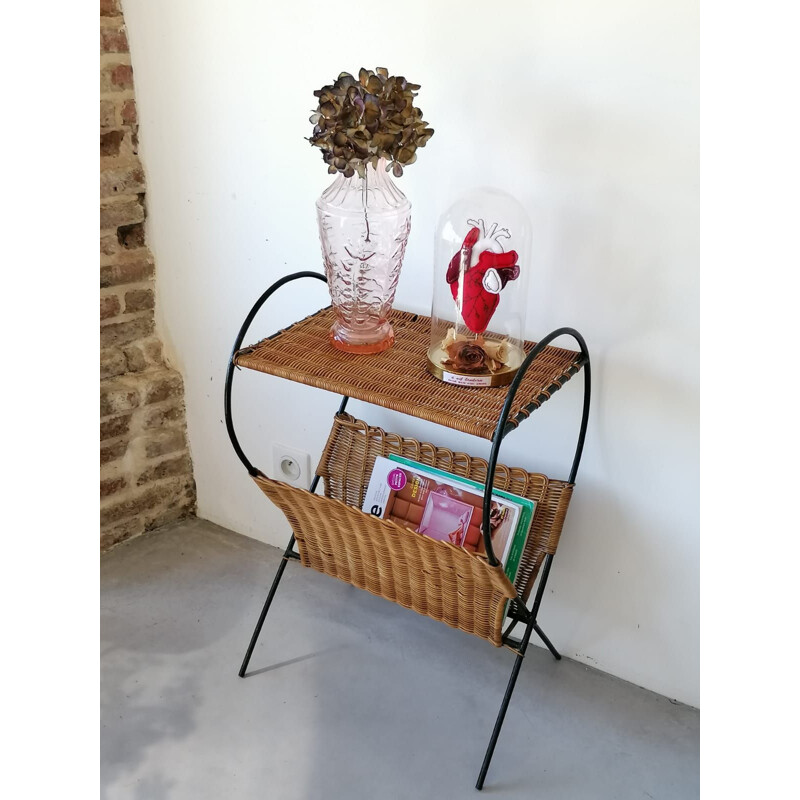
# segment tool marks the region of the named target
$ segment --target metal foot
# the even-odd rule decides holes
[[[533,623],[533,627],[536,632],[550,651],[556,660],[561,660],[562,656],[556,649],[549,639],[539,626],[537,623]]]
[[[481,790],[483,786],[506,713],[529,641],[534,623],[530,622],[527,626],[519,649],[520,651],[515,660],[512,671],[487,749],[476,785],[476,789]]]
[[[241,679],[245,677],[246,671],[252,654],[261,632],[265,619],[285,569],[290,552],[292,552],[295,540],[294,534],[292,535],[276,574],[253,633],[243,661],[238,674]]]
[[[299,555],[294,551],[295,537],[294,532],[289,541],[256,625],[239,672],[239,677],[244,678],[252,654],[261,632],[262,627],[286,566],[288,559],[299,560]],[[230,390],[233,369],[231,365],[229,369],[229,375],[226,393],[226,414],[229,410]],[[319,484],[320,476],[315,474],[308,491],[313,494]],[[343,413],[349,398],[344,395],[337,413]],[[234,348],[235,353],[247,328],[249,320],[242,330]],[[251,471],[252,476],[260,473],[252,467],[248,467]],[[254,309],[250,316],[257,310],[264,297]],[[306,273],[297,273],[300,277]],[[233,364],[233,356],[230,363]],[[248,466],[247,460],[243,459]]]

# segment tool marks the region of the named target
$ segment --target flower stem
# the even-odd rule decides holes
[[[364,172],[364,177],[362,183],[362,205],[364,212],[364,216],[366,228],[366,235],[365,242],[370,242],[370,231],[367,211],[368,199],[368,166],[366,166]]]

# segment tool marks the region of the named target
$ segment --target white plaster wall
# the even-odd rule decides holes
[[[422,84],[419,102],[436,134],[400,182],[413,204],[412,233],[395,305],[428,313],[434,229],[438,215],[463,189],[495,184],[519,196],[533,220],[534,241],[528,334],[533,339],[562,324],[579,328],[590,343],[595,373],[594,403],[583,464],[540,620],[564,654],[689,704],[699,705],[698,350],[698,78],[697,8],[691,0],[574,0],[469,4],[447,0],[407,0],[384,15],[381,4],[358,6],[255,0],[125,0],[141,125],[141,151],[148,178],[148,232],[157,263],[158,319],[170,358],[185,376],[189,432],[197,482],[199,515],[247,535],[284,547],[289,527],[246,476],[229,445],[223,421],[222,392],[226,362],[235,333],[254,300],[273,280],[289,271],[321,268],[313,203],[329,181],[318,152],[306,143],[314,90],[344,70],[382,66]],[[321,391],[240,371],[234,401],[242,440],[255,463],[268,470],[273,440],[293,444],[318,456],[339,398]],[[581,400],[580,377],[506,441],[502,460],[565,478],[576,436]],[[488,443],[352,401],[352,412],[382,426],[479,455],[488,453]],[[308,282],[282,291],[256,324],[251,341],[327,303],[325,285]]]

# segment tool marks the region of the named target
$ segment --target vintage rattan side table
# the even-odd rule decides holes
[[[250,347],[240,347],[251,323],[266,300],[283,285],[303,277],[326,281],[323,274],[301,271],[278,280],[257,300],[238,333],[228,366],[225,387],[225,421],[234,450],[260,489],[285,513],[293,532],[259,617],[238,675],[243,677],[288,560],[296,561],[515,652],[516,659],[475,787],[482,788],[530,637],[535,631],[557,660],[562,658],[538,624],[537,617],[579,467],[588,422],[591,382],[589,354],[582,336],[570,327],[557,329],[537,343],[526,342],[526,358],[509,387],[471,389],[442,383],[427,372],[425,362],[429,331],[429,318],[395,310],[391,318],[397,340],[390,350],[370,356],[348,354],[324,346],[334,313],[327,307]],[[486,558],[361,512],[362,502],[376,456],[394,453],[535,500],[538,505],[515,583],[510,583],[493,551],[488,529],[491,493],[485,490],[482,525]],[[341,394],[343,398],[309,492],[269,478],[249,462],[235,434],[231,411],[232,380],[236,367],[252,369]],[[580,369],[584,370],[584,400],[577,446],[567,481],[497,464],[501,441]],[[357,420],[344,411],[350,396],[493,441],[489,461],[392,434]],[[548,346],[561,335],[571,335],[580,347],[579,352]],[[518,622],[526,626],[520,639],[510,636]],[[531,608],[526,605],[537,577],[539,581]],[[315,494],[320,478],[324,481],[324,495]]]

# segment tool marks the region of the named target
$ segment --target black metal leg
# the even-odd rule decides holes
[[[583,409],[578,441],[568,482],[574,484],[582,454],[588,421],[591,387],[591,369],[588,351],[582,336],[574,329],[562,328],[553,332],[539,342],[527,355],[510,386],[492,440],[492,445],[485,482],[483,517],[483,526],[487,556],[490,564],[495,565],[497,561],[491,548],[488,523],[490,508],[491,494],[500,447],[504,437],[518,424],[519,419],[509,422],[512,403],[528,367],[551,340],[564,334],[570,335],[580,344],[585,376]],[[516,646],[517,642],[509,637],[514,624],[522,619],[526,624],[525,634],[516,649],[518,653],[484,759],[476,786],[478,790],[482,789],[510,700],[532,632],[536,631],[555,658],[560,661],[561,656],[536,622],[553,558],[552,554],[546,554],[539,583],[532,608],[527,615],[522,615],[506,630],[503,639],[506,644]]]
[[[533,628],[550,651],[556,660],[561,660],[561,656],[549,639],[542,630],[537,621],[538,614],[547,582],[553,558],[552,554],[546,554],[542,567],[542,572],[531,612],[533,619]]]
[[[295,540],[294,534],[292,534],[290,541],[283,556],[253,633],[243,661],[239,671],[239,677],[244,678],[252,654],[261,632],[266,617],[289,558],[289,553],[292,552]]]
[[[476,785],[476,789],[481,790],[483,786],[506,713],[530,638],[534,623],[531,620],[528,624],[519,648],[519,653],[516,657],[512,671],[484,759]]]
[[[561,660],[562,658],[561,654],[559,653],[546,635],[537,623],[533,623],[533,627],[535,631],[539,636],[550,651],[556,660]]]

